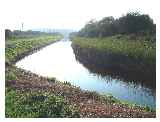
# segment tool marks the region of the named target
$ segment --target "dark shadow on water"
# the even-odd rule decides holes
[[[76,48],[72,45],[73,50],[75,55],[76,60],[89,70],[89,72],[94,73],[92,74],[99,75],[101,77],[109,79],[107,78],[111,77],[112,78],[119,79],[123,81],[132,83],[137,84],[142,84],[140,85],[151,89],[155,92],[156,86],[156,77],[155,75],[153,80],[153,75],[150,79],[150,76],[146,76],[146,74],[140,73],[135,70],[127,70],[129,71],[124,70],[119,67],[112,65],[113,66],[104,65],[100,63],[96,62],[96,60],[100,60],[102,59],[97,59],[93,56],[88,56],[89,54],[80,53],[82,52],[80,50]],[[156,76],[156,71],[155,74]],[[94,55],[96,55],[95,53]],[[110,80],[106,80],[108,81]]]

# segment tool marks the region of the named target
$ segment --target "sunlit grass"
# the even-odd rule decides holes
[[[151,42],[142,40],[128,40],[125,36],[120,38],[118,38],[115,36],[111,37],[105,38],[85,38],[79,37],[73,38],[73,44],[79,45],[81,47],[88,48],[92,48],[98,50],[96,51],[100,51],[116,54],[120,54],[128,56],[133,58],[136,59],[144,61],[150,64],[155,63],[156,53],[156,44],[155,42]]]
[[[17,56],[22,54],[33,49],[34,48],[39,48],[37,47],[42,46],[50,43],[61,39],[63,37],[59,35],[50,36],[46,35],[48,36],[42,36],[38,37],[28,38],[14,39],[16,38],[9,40],[7,40],[6,43],[5,53],[6,55],[6,61],[8,62],[14,60]]]

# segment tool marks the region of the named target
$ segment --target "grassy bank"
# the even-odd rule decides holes
[[[54,78],[49,78],[43,77],[16,67],[10,67],[9,76],[6,76],[8,80],[6,83],[6,117],[155,117],[155,111],[147,107],[144,107],[123,102],[110,95],[106,96],[102,96],[95,92],[84,91],[79,88],[74,86],[67,82],[62,82],[58,81]]]
[[[5,52],[6,58],[5,58],[7,63],[9,63],[14,62],[20,58],[21,58],[20,56],[24,55],[24,56],[28,54],[34,50],[36,50],[42,47],[52,43],[61,39],[63,37],[60,35],[53,35],[55,36],[48,35],[50,36],[46,35],[41,36],[28,38],[12,38],[8,40],[6,40],[6,44],[5,47],[6,45]]]
[[[52,37],[48,36],[44,36],[46,37],[42,37],[8,40],[6,42],[6,84],[5,111],[6,117],[155,117],[155,113],[142,107],[135,107],[124,104],[119,103],[114,97],[104,97],[98,94],[93,92],[83,91],[81,89],[71,85],[67,82],[63,83],[58,81],[54,78],[49,78],[43,77],[16,67],[14,65],[15,61],[20,59],[24,56],[29,54],[35,50],[39,49],[60,39],[62,36],[56,36]]]
[[[138,40],[141,39],[145,39],[143,38],[138,38],[140,39],[135,40],[128,37],[130,36],[126,36],[118,35],[119,36],[115,36],[104,38],[89,38],[77,37],[72,39],[74,45],[75,44],[81,46],[79,47],[89,48],[93,48],[97,50],[98,51],[106,52],[110,52],[114,54],[120,54],[135,58],[135,59],[144,61],[145,62],[149,64],[155,64],[156,56],[156,44],[155,42],[151,42],[142,40]]]
[[[140,37],[135,40],[130,37],[131,36],[123,35],[116,35],[118,36],[114,36],[105,38],[88,38],[76,37],[72,38],[72,47],[76,56],[77,59],[81,62],[87,67],[91,67],[88,69],[93,69],[94,72],[99,72],[107,70],[106,73],[108,72],[112,75],[116,75],[126,79],[129,80],[137,81],[137,80],[141,81],[154,88],[155,88],[156,72],[156,43],[154,42],[146,41],[144,37]]]

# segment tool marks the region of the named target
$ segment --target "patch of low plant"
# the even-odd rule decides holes
[[[146,111],[151,112],[155,112],[156,110],[146,105],[145,104],[144,108]]]
[[[73,86],[72,85],[70,82],[66,81],[63,82],[63,83],[69,86]]]
[[[45,92],[23,92],[17,91],[13,89],[7,89],[6,87],[6,112],[5,110],[6,117],[27,117],[46,118],[51,117],[49,118],[55,117],[53,118],[66,117],[80,117],[79,112],[77,109],[67,103],[62,97],[54,95],[53,93]]]
[[[11,80],[16,80],[17,78],[16,73],[15,75],[14,71],[6,71],[6,73],[5,77],[6,81]]]
[[[56,82],[56,78],[52,77],[53,78],[47,78],[48,82],[56,83],[54,82]]]

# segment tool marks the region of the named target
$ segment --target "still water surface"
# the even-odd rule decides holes
[[[121,100],[128,101],[139,104],[140,105],[147,105],[153,108],[155,108],[155,92],[151,89],[145,87],[140,84],[137,84],[133,82],[128,82],[118,79],[113,78],[109,76],[101,77],[100,75],[91,73],[90,71],[79,62],[75,59],[75,55],[72,49],[71,45],[71,41],[64,39],[59,42],[57,42],[48,46],[33,54],[28,56],[16,63],[16,66],[43,76],[52,77],[56,77],[58,80],[63,81],[67,81],[74,85],[78,86],[82,89],[84,90],[95,91],[101,94],[111,94],[117,98]]]

